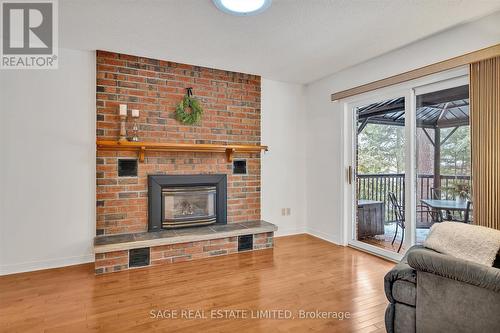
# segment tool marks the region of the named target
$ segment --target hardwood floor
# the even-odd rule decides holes
[[[91,264],[0,277],[0,332],[7,332],[177,332],[385,332],[383,320],[387,303],[383,290],[383,275],[395,264],[353,249],[334,245],[308,235],[297,235],[275,239],[275,249],[265,250],[194,261],[95,276]],[[299,310],[339,312],[350,312],[350,319],[299,319]],[[180,318],[183,310],[202,310],[207,319],[178,319],[152,318],[151,312],[167,314],[167,310],[177,310]],[[254,319],[257,310],[288,310],[296,319]],[[228,309],[239,310],[251,318],[241,319],[211,319],[211,310],[223,311]]]

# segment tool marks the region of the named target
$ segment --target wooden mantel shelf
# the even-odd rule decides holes
[[[234,153],[260,153],[262,150],[267,151],[269,147],[260,145],[234,145],[212,144],[199,144],[177,143],[140,142],[128,142],[97,140],[97,150],[110,150],[133,151],[138,151],[140,163],[144,161],[145,153],[146,151],[167,152],[195,152],[218,153],[225,153],[227,158],[228,162],[232,161]]]

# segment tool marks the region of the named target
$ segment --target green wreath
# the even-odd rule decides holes
[[[201,119],[202,114],[203,110],[198,101],[192,97],[191,89],[189,87],[188,92],[184,97],[182,101],[176,106],[175,116],[178,121],[184,124],[193,125],[198,123]],[[191,112],[187,112],[186,109],[187,108],[191,109]]]

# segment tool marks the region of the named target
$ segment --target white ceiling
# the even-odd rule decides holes
[[[451,27],[486,15],[500,9],[500,0],[274,0],[269,10],[257,16],[243,17],[230,16],[216,9],[211,0],[60,0],[59,5],[60,47],[93,50],[98,49],[114,51],[154,58],[261,75],[266,78],[290,82],[307,83]]]

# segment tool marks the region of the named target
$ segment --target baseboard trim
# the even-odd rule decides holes
[[[86,263],[94,262],[94,254],[90,254],[86,255],[54,259],[28,262],[16,264],[6,265],[0,265],[0,276],[5,275],[28,272],[47,269],[57,268],[81,264]]]
[[[343,246],[347,246],[335,240],[327,234],[310,228],[304,227],[305,228],[295,229],[285,230],[278,234],[275,233],[275,238],[291,236],[295,235],[306,234],[311,236],[333,244]]]
[[[290,229],[284,229],[280,227],[277,228],[279,229],[275,232],[275,236],[273,237],[281,237],[295,235],[307,233],[307,229],[305,227]]]
[[[306,233],[310,234],[310,235],[321,239],[327,241],[336,245],[344,246],[344,244],[343,244],[337,240],[332,238],[329,234],[310,228],[306,228]]]

